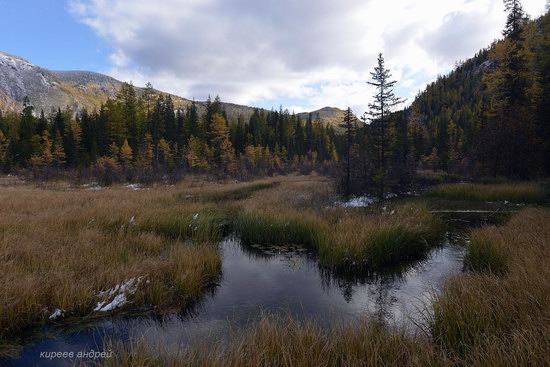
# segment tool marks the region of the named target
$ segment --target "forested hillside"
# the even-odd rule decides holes
[[[545,15],[534,21],[525,20],[522,13],[515,18],[509,18],[505,32],[506,38],[479,52],[475,57],[460,64],[456,70],[432,83],[416,99],[409,109],[414,158],[423,160],[429,166],[471,175],[507,176],[521,178],[533,177],[550,174],[550,113],[550,14]]]

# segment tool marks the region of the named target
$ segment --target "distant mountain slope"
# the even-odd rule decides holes
[[[91,110],[98,108],[109,98],[113,98],[121,87],[123,82],[99,73],[84,71],[53,71],[42,68],[20,57],[0,52],[0,110],[20,110],[24,99],[27,95],[37,111],[43,110],[48,113],[55,109],[69,107],[74,110],[86,109]],[[336,126],[341,122],[343,113],[340,109],[328,107],[317,111],[312,112],[314,118],[318,117],[326,122]],[[240,115],[246,119],[250,118],[256,108],[229,103],[222,103],[229,119],[235,119]],[[175,107],[180,108],[187,107],[192,100],[172,95]],[[204,102],[197,102],[200,113],[204,110]],[[138,94],[143,93],[143,88],[136,88]],[[301,118],[307,118],[308,113],[301,114]]]
[[[313,119],[319,119],[337,128],[343,121],[345,111],[337,108],[330,107],[326,107],[319,110],[311,112]],[[307,119],[310,113],[306,112],[307,113],[302,113],[297,115],[302,119]]]
[[[123,83],[104,75],[87,72],[56,72],[41,68],[22,58],[8,54],[0,52],[0,93],[5,98],[0,98],[0,108],[8,110],[18,109],[27,95],[37,110],[42,109],[49,113],[51,109],[68,106],[74,109],[85,108],[92,109],[98,106],[108,98],[114,96]]]

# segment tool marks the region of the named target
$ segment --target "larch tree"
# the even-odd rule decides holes
[[[119,154],[122,165],[126,168],[130,167],[132,163],[133,159],[133,152],[131,147],[127,139],[125,139],[123,144],[120,149],[120,153]]]
[[[230,173],[235,159],[234,149],[229,138],[229,130],[226,124],[226,122],[222,115],[215,113],[212,118],[211,133],[211,145],[213,149],[215,164],[226,174]]]
[[[61,133],[58,131],[56,131],[56,137],[53,144],[52,149],[52,159],[53,163],[56,168],[59,168],[65,165],[66,161],[66,157]]]

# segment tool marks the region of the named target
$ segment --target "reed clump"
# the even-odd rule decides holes
[[[436,245],[441,238],[445,230],[445,226],[442,220],[430,212],[427,207],[420,204],[409,204],[387,209],[380,213],[368,213],[360,216],[355,213],[346,215],[336,223],[333,230],[328,233],[322,247],[320,249],[321,257],[327,263],[337,267],[368,268],[376,268],[397,264],[422,257],[431,248]]]

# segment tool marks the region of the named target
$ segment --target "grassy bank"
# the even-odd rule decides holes
[[[428,196],[454,200],[488,201],[491,202],[501,202],[506,201],[514,203],[531,204],[540,204],[545,202],[545,191],[541,184],[529,183],[502,183],[500,184],[452,184],[439,186],[429,191]]]

